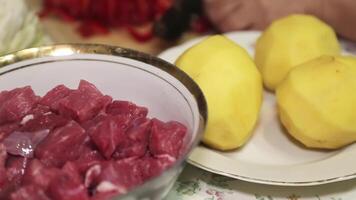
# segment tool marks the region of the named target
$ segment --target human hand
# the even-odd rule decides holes
[[[278,18],[297,13],[309,13],[319,6],[320,0],[203,0],[204,4],[204,9],[206,14],[217,29],[224,32],[235,30],[257,29],[260,30],[265,28],[274,20]]]

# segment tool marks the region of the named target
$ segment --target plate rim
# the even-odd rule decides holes
[[[238,175],[211,168],[203,165],[193,160],[188,157],[187,162],[192,165],[201,169],[217,174],[236,179],[253,183],[278,186],[296,186],[300,187],[305,186],[313,186],[322,185],[330,183],[339,182],[349,180],[356,178],[356,171],[355,173],[343,176],[317,180],[311,181],[301,181],[297,182],[289,181],[279,181],[269,180]]]

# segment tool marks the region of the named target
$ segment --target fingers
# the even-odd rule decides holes
[[[220,23],[224,21],[227,18],[233,13],[238,11],[242,1],[245,1],[243,0],[204,0],[204,9],[206,14],[210,19],[213,24],[217,27],[219,27]]]
[[[208,17],[209,17],[214,26],[221,31],[225,32],[228,31],[246,29],[256,29],[260,30],[265,28],[274,20],[287,15],[295,13],[304,13],[307,6],[310,0],[242,0],[204,0],[204,8]]]
[[[265,20],[263,16],[264,14],[262,7],[259,2],[259,0],[204,0],[205,10],[207,15],[210,19],[214,26],[220,31],[225,32],[236,30],[257,29],[264,27],[263,24]]]

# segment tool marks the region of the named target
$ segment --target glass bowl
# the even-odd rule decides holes
[[[166,170],[160,175],[148,181],[125,194],[112,199],[137,200],[135,199],[150,200],[163,199],[171,188],[185,165],[185,161],[189,154],[201,139],[207,118],[207,111],[206,102],[202,92],[195,82],[186,74],[173,65],[158,58],[143,53],[123,48],[103,45],[72,44],[68,45],[56,45],[26,49],[15,53],[0,57],[0,91],[31,85],[36,94],[43,95],[56,85],[63,84],[71,88],[77,87],[80,79],[85,79],[97,86],[99,90],[115,99],[131,101],[149,109],[149,117],[155,117],[164,121],[173,120],[183,123],[188,129],[189,135],[186,148],[183,154],[172,167]]]

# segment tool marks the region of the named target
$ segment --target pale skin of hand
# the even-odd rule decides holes
[[[274,20],[288,15],[297,13],[314,15],[332,26],[339,35],[351,40],[356,41],[356,0],[204,0],[204,9],[207,15],[215,27],[222,32],[226,32],[236,30],[263,30]]]

